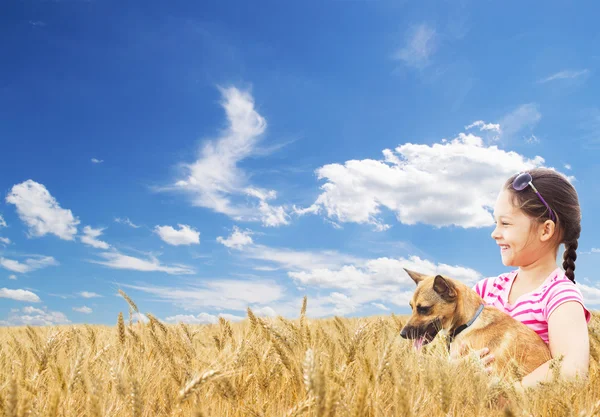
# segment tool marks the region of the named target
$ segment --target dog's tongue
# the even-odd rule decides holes
[[[418,350],[420,350],[424,344],[425,336],[422,336],[414,340],[414,347]]]

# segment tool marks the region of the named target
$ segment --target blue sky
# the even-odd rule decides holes
[[[553,167],[571,178],[579,193],[583,216],[576,277],[589,308],[600,306],[600,286],[599,197],[600,106],[596,20],[600,7],[593,3],[504,4],[489,2],[422,2],[417,6],[404,1],[248,2],[134,2],[58,1],[8,1],[0,18],[3,63],[0,67],[0,323],[5,324],[113,323],[127,305],[116,293],[123,288],[144,311],[170,322],[213,323],[219,315],[236,320],[250,307],[258,314],[297,317],[304,294],[309,296],[308,316],[357,316],[408,312],[407,302],[415,287],[401,267],[446,274],[470,282],[506,271],[493,239],[491,207],[504,180],[515,172],[537,166]]]

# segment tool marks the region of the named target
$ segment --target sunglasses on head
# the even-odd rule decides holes
[[[524,172],[517,175],[512,184],[513,188],[517,191],[521,191],[527,187],[529,184],[532,188],[539,198],[549,211],[550,217],[555,223],[556,221],[554,213],[541,195],[538,191],[534,185],[532,181],[532,176],[528,172]]]

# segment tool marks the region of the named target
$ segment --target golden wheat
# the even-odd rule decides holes
[[[398,337],[404,320],[396,316],[307,320],[307,301],[304,297],[297,320],[258,317],[248,308],[248,319],[236,324],[222,318],[214,325],[168,325],[148,313],[149,323],[135,322],[126,326],[120,313],[115,327],[81,325],[52,327],[26,327],[0,328],[0,416],[30,415],[59,417],[76,416],[257,416],[310,416],[319,417],[350,416],[526,416],[597,416],[600,412],[600,314],[596,313],[589,326],[591,355],[589,376],[586,382],[558,382],[559,357],[551,366],[555,381],[521,395],[513,391],[510,382],[487,376],[473,360],[449,363],[442,338],[416,352],[410,342]],[[139,312],[137,305],[123,292],[131,311]]]

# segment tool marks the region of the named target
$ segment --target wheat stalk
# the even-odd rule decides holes
[[[137,379],[132,378],[131,383],[131,401],[132,417],[142,417],[142,407],[143,409],[142,401],[140,397],[140,388]]]
[[[51,396],[46,415],[48,417],[57,417],[58,415],[58,408],[59,404],[60,396],[59,392],[55,391]]]
[[[164,335],[167,335],[168,331],[168,330],[165,324],[164,324],[153,315],[150,313],[146,313],[146,315],[152,324],[157,326],[160,328]]]
[[[295,417],[300,415],[310,408],[309,407],[313,404],[314,400],[313,398],[309,398],[299,403],[295,406],[290,409],[285,415],[285,417]]]
[[[194,392],[203,384],[210,380],[219,375],[219,371],[213,370],[209,370],[201,375],[196,377],[189,381],[183,389],[179,391],[179,399],[178,397],[179,402],[183,402]]]
[[[247,309],[247,314],[251,324],[251,330],[255,330],[259,325],[257,318],[249,307]]]
[[[139,313],[139,310],[137,306],[133,301],[123,290],[119,289],[118,291],[120,295],[124,298],[131,308],[137,313]]]
[[[10,381],[7,402],[5,410],[5,417],[16,417],[18,416],[17,412],[18,408],[18,393],[19,393],[17,380],[13,377]]]
[[[117,325],[119,342],[122,346],[124,345],[126,340],[125,329],[125,325],[122,312],[119,312]]]

